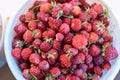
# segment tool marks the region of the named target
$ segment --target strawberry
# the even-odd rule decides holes
[[[29,72],[29,69],[24,69],[26,70],[23,70],[22,74],[25,79],[30,80],[31,78],[31,76]]]
[[[39,29],[35,29],[32,34],[34,38],[41,38],[42,34],[41,30]]]
[[[85,36],[80,34],[81,35],[78,35],[74,36],[72,40],[72,44],[76,49],[80,49],[87,46],[88,42],[86,41],[88,41],[86,37]]]
[[[94,44],[90,46],[89,51],[90,55],[95,56],[99,55],[100,53],[100,48],[96,45]]]
[[[19,48],[14,48],[12,51],[12,56],[13,54],[14,58],[19,59],[21,59],[21,49]]]
[[[74,31],[79,31],[81,28],[81,20],[76,18],[77,19],[73,19],[71,23],[71,29]]]
[[[70,26],[68,24],[64,23],[60,26],[59,31],[60,32],[63,34],[67,34],[70,30]]]
[[[106,62],[102,67],[103,70],[109,70],[111,67],[111,63],[110,62]]]
[[[118,53],[116,49],[112,46],[108,46],[105,51],[105,60],[109,61],[114,59],[118,57]]]
[[[41,61],[39,64],[39,68],[44,71],[47,71],[50,67],[49,63],[45,60]]]
[[[35,19],[35,15],[33,13],[29,12],[28,11],[25,15],[25,19],[26,21],[30,21]]]
[[[25,60],[29,60],[29,58],[33,51],[31,50],[33,49],[28,48],[24,48],[21,53],[22,58]]]
[[[71,59],[65,54],[60,55],[60,58],[59,58],[61,66],[64,67],[70,67],[71,65]]]
[[[94,73],[100,76],[102,75],[102,68],[101,70],[100,66],[95,66],[93,70],[94,70]]]
[[[99,14],[101,14],[103,12],[103,8],[101,4],[97,4],[93,5],[91,9],[92,9],[98,13]]]
[[[75,17],[78,17],[81,13],[81,8],[78,6],[74,6],[72,11],[72,15]]]
[[[41,43],[40,48],[42,51],[46,52],[50,50],[51,46],[48,42],[45,41]]]
[[[24,41],[28,42],[26,43],[31,43],[33,40],[33,36],[31,31],[27,30],[24,34],[23,37]]]
[[[90,32],[89,38],[89,42],[92,43],[97,42],[99,38],[99,36],[94,32]]]
[[[35,76],[37,76],[41,74],[40,69],[38,67],[34,66],[33,65],[30,69],[30,73]]]
[[[54,77],[58,77],[61,73],[59,68],[55,67],[53,67],[50,71],[50,72],[53,78]]]
[[[45,3],[45,4],[40,6],[40,12],[45,13],[49,12],[49,11],[51,8],[51,4],[49,3]]]
[[[57,33],[56,36],[56,40],[58,41],[62,41],[64,39],[64,35],[61,33]]]
[[[38,65],[41,60],[41,58],[39,54],[37,53],[32,53],[29,58],[29,60],[32,64],[37,65]]]
[[[37,26],[37,22],[33,21],[30,21],[28,24],[28,28],[31,30],[35,30]]]
[[[14,27],[14,31],[19,35],[23,35],[27,29],[26,26],[26,24],[22,23],[20,23]]]

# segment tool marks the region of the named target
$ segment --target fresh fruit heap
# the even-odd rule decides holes
[[[13,47],[12,54],[17,60],[19,66],[22,71],[24,77],[28,80],[98,80],[102,76],[103,70],[108,70],[112,67],[110,61],[114,59],[118,56],[117,50],[112,46],[113,38],[110,34],[110,32],[108,29],[110,23],[108,17],[109,19],[109,15],[106,9],[103,9],[103,5],[95,3],[91,5],[90,5],[84,0],[54,0],[49,1],[35,1],[32,7],[24,14],[19,17],[19,19],[20,23],[15,26],[13,30],[17,33],[16,34],[13,40],[12,47]]]

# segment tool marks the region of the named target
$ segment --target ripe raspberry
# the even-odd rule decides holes
[[[72,11],[72,15],[75,17],[78,17],[81,13],[81,8],[78,6],[74,6]]]
[[[83,29],[88,32],[90,32],[92,28],[92,25],[90,23],[86,22],[84,22],[83,25]]]
[[[111,36],[107,36],[104,38],[104,42],[113,42],[113,37]]]
[[[87,72],[89,72],[93,71],[94,64],[92,62],[88,64],[87,63],[88,68]]]
[[[66,80],[72,80],[72,75],[71,74],[67,74],[66,76]]]
[[[74,35],[73,33],[69,32],[69,33],[65,35],[64,40],[64,42],[69,44],[72,43],[72,39]]]
[[[29,60],[32,64],[37,65],[38,65],[41,60],[41,58],[39,54],[37,53],[32,53],[30,56]]]
[[[44,31],[42,35],[43,38],[54,38],[56,33],[54,30],[50,29],[45,31]]]
[[[79,5],[78,1],[71,0],[69,3],[74,6],[78,6]]]
[[[90,9],[90,11],[88,13],[90,17],[90,18],[94,19],[97,18],[98,15],[97,12],[92,9]]]
[[[71,22],[71,19],[69,18],[64,18],[63,22],[69,24],[70,26]]]
[[[47,59],[48,54],[44,52],[41,53],[41,58],[43,59]]]
[[[88,67],[86,64],[79,64],[79,68],[80,68],[84,71],[82,72],[86,72]]]
[[[108,70],[112,67],[111,66],[110,62],[106,62],[102,67],[103,70]]]
[[[89,39],[89,35],[90,35],[87,31],[83,30],[79,33],[82,35],[83,35],[88,39]]]
[[[49,18],[49,14],[40,12],[38,13],[37,14],[37,18],[42,21],[44,22],[48,22]]]
[[[20,22],[25,22],[25,15],[20,15],[19,18]]]
[[[71,4],[67,3],[64,3],[66,4],[63,4],[63,11],[65,15],[70,15],[71,11],[72,13],[73,7]]]
[[[61,73],[59,68],[55,67],[53,67],[50,71],[50,72],[52,76],[52,77],[56,77],[60,76]]]
[[[97,4],[93,5],[91,9],[92,9],[98,13],[99,14],[101,14],[103,12],[103,8],[101,4]]]
[[[62,20],[60,19],[56,19],[52,17],[49,17],[49,22],[48,23],[50,28],[56,31],[57,30],[58,30],[62,23]]]
[[[99,36],[94,32],[90,32],[89,38],[89,42],[92,43],[96,42],[97,40],[98,42]]]
[[[102,65],[104,61],[104,58],[102,56],[98,55],[99,56],[94,57],[94,60],[93,58],[95,65]]]
[[[72,80],[80,80],[80,78],[76,76],[72,76]]]
[[[61,43],[56,40],[54,40],[53,43],[53,48],[57,50],[60,50],[61,48]]]
[[[70,56],[76,56],[78,54],[78,50],[74,48],[69,48],[67,51],[68,54],[70,54]]]
[[[32,45],[35,47],[33,48],[37,48],[41,45],[42,41],[39,39],[35,39],[32,43]]]
[[[94,45],[90,46],[89,51],[90,55],[95,56],[99,55],[100,53],[100,49],[97,45],[93,44]]]
[[[31,76],[29,72],[29,69],[24,69],[22,73],[22,74],[25,79],[30,80],[31,78]]]
[[[28,48],[24,48],[21,53],[21,55],[24,60],[28,60],[33,51],[31,50],[33,49]]]
[[[83,6],[86,2],[86,0],[78,0]]]
[[[60,26],[59,31],[60,32],[63,34],[67,34],[70,30],[70,26],[68,24],[64,23]]]
[[[50,43],[49,43],[45,41],[41,43],[40,48],[41,50],[45,52],[49,51],[51,47]]]
[[[41,61],[39,64],[39,68],[44,71],[47,71],[50,67],[49,63],[45,60]]]
[[[63,48],[64,53],[65,52],[70,48],[72,48],[72,46],[68,44],[65,44]]]
[[[19,59],[21,59],[21,49],[19,48],[14,48],[12,51],[12,56],[13,54],[14,58]]]
[[[19,35],[23,35],[27,29],[25,24],[24,23],[20,23],[14,27],[14,31]]]
[[[40,29],[42,32],[46,30],[47,28],[45,22],[39,21],[37,25],[38,29]]]
[[[85,55],[83,53],[79,53],[78,56],[77,54],[73,60],[73,64],[78,64],[86,62],[85,61]]]
[[[33,40],[32,32],[28,30],[24,33],[23,37],[24,41],[28,42],[26,43],[31,43]]]
[[[109,61],[114,59],[118,57],[118,53],[116,49],[112,46],[108,46],[105,51],[105,60]]]
[[[35,29],[32,34],[34,38],[41,38],[42,33],[40,29]]]
[[[61,71],[61,73],[65,75],[66,74],[67,74],[69,70],[66,68],[62,68]]]
[[[48,57],[48,61],[50,64],[54,64],[57,58],[58,58],[58,54],[57,50],[53,49],[52,49],[48,52],[48,56],[46,57]]]
[[[40,12],[45,13],[49,12],[49,11],[51,8],[51,4],[50,3],[46,3],[40,6]]]
[[[52,10],[52,17],[57,18],[60,13],[61,9],[62,11],[62,6],[60,5],[56,5]]]
[[[19,67],[23,72],[24,69],[28,69],[29,67],[29,65],[28,64],[23,62],[24,63],[20,63],[19,66]]]
[[[100,66],[95,66],[93,70],[94,70],[94,73],[99,75],[100,77],[102,74],[102,68],[101,70]]]
[[[77,69],[74,71],[74,75],[78,77],[80,77],[80,76],[83,72],[83,70],[81,69]]]
[[[25,19],[28,21],[34,20],[35,19],[35,15],[33,13],[29,12],[28,11],[25,15]]]
[[[71,65],[71,59],[65,54],[63,54],[61,55],[59,61],[60,59],[60,63],[62,67],[70,67]]]
[[[80,49],[84,47],[86,47],[86,46],[88,42],[87,43],[87,38],[83,35],[77,35],[75,36],[74,36],[72,40],[72,44],[76,49]]]
[[[73,31],[79,31],[81,28],[81,20],[76,18],[77,19],[73,19],[71,23],[71,27]]]
[[[33,21],[30,21],[28,24],[28,28],[31,30],[35,30],[37,26],[37,22]]]
[[[61,33],[57,33],[56,36],[56,40],[58,41],[62,41],[64,39],[64,35]]]
[[[59,77],[59,80],[65,80],[65,76],[61,74]]]
[[[39,68],[35,66],[32,66],[30,69],[30,73],[35,76],[39,76],[41,73]]]
[[[85,62],[88,64],[92,62],[93,58],[92,56],[88,54],[88,55],[85,56]]]
[[[98,75],[94,75],[92,79],[93,80],[99,80],[99,76]]]
[[[80,20],[83,21],[88,21],[90,17],[89,16],[86,12],[81,12],[81,14],[79,16]]]
[[[104,23],[107,28],[110,24],[110,21],[108,19],[109,16],[107,16],[107,18],[103,16],[104,17],[100,17],[100,20],[104,22]],[[104,13],[103,14],[104,16]],[[108,13],[108,15],[109,15],[109,14]]]

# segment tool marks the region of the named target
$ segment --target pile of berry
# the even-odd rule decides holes
[[[35,1],[32,6],[27,12],[19,17],[19,19],[20,23],[15,26],[13,30],[17,33],[16,34],[13,40],[12,47],[13,47],[12,54],[17,60],[24,77],[28,80],[99,80],[100,77],[102,77],[103,70],[109,70],[111,66],[110,60],[117,58],[118,54],[116,49],[112,46],[113,38],[110,34],[110,32],[108,29],[110,23],[108,17],[109,19],[109,15],[107,10],[102,8],[104,7],[100,4],[95,3],[91,5],[89,4],[84,0],[52,0],[50,1]]]

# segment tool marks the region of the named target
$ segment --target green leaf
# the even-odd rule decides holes
[[[69,15],[68,18],[72,19],[75,18],[71,15]]]
[[[24,42],[19,40],[20,41],[16,41],[16,47],[21,48],[24,46]]]
[[[34,37],[35,37],[39,34],[37,30],[34,30],[32,34],[33,36]]]
[[[52,43],[53,39],[54,38],[44,38],[45,41],[49,43]]]
[[[108,9],[105,9],[101,15],[102,16],[105,18],[108,18],[106,19],[110,18],[109,14]]]
[[[42,5],[36,5],[38,6],[34,6],[32,9],[33,12],[35,9],[40,7]]]
[[[51,0],[52,9],[53,8],[57,5],[57,4],[55,0]]]
[[[41,80],[39,79],[34,75],[30,74],[32,75],[32,80]]]
[[[62,15],[63,17],[63,10],[61,10],[58,12],[57,19],[59,19]]]
[[[35,20],[29,20],[31,21],[27,20],[24,22],[28,23],[32,21],[37,22],[40,20],[37,19]]]
[[[52,78],[51,74],[48,73],[45,78],[45,80],[52,80]]]

